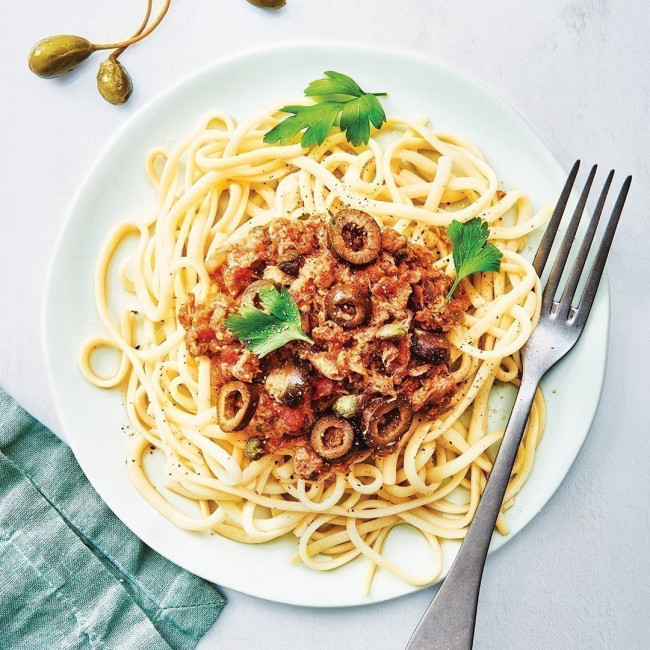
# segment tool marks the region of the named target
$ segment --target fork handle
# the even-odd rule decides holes
[[[479,504],[466,536],[446,578],[416,628],[407,646],[407,650],[468,650],[472,648],[480,585],[487,553],[496,521],[505,493],[540,378],[535,376],[527,379],[525,373],[494,464]]]

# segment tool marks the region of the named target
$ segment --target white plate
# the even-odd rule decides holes
[[[216,64],[187,79],[139,110],[114,136],[87,177],[73,203],[56,250],[48,282],[44,316],[45,347],[51,381],[60,419],[79,463],[97,491],[122,521],[150,546],[185,569],[224,586],[265,599],[308,606],[350,606],[386,600],[414,590],[384,571],[378,571],[369,597],[363,596],[359,587],[367,564],[361,559],[331,573],[316,572],[290,561],[297,542],[289,537],[264,545],[243,545],[214,535],[190,533],[176,528],[144,501],[130,484],[124,468],[128,436],[120,429],[127,421],[120,391],[95,388],[83,379],[77,367],[78,348],[89,335],[103,331],[93,300],[93,271],[98,250],[110,227],[122,218],[140,214],[155,202],[155,194],[145,177],[143,159],[151,146],[176,142],[190,133],[203,113],[216,107],[242,119],[279,97],[300,93],[307,83],[331,68],[351,75],[366,90],[390,92],[385,104],[387,114],[429,115],[435,127],[459,132],[480,147],[506,187],[524,187],[538,208],[543,201],[556,201],[566,174],[547,147],[521,116],[490,90],[461,73],[442,64],[408,54],[335,44],[294,44],[261,49]],[[609,323],[609,290],[604,282],[581,340],[571,355],[548,374],[543,383],[548,405],[548,425],[530,478],[507,515],[512,531],[506,538],[495,534],[491,551],[503,545],[538,513],[563,480],[583,444],[596,411],[605,370]],[[387,542],[387,554],[411,569],[430,561],[419,535],[396,529]],[[444,543],[445,574],[458,545]]]

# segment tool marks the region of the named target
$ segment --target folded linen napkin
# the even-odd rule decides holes
[[[13,399],[0,389],[0,647],[4,650],[80,649],[125,650],[192,649],[219,615],[225,603],[224,597],[209,583],[188,573],[147,547],[116,517],[93,489],[78,465],[69,447],[19,406]]]

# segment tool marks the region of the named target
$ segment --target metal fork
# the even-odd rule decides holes
[[[631,175],[624,181],[608,222],[578,305],[572,303],[588,257],[614,174],[613,169],[608,175],[585,233],[577,256],[559,301],[555,298],[587,201],[596,172],[595,164],[591,170],[560,246],[543,293],[540,321],[523,350],[523,370],[520,388],[499,451],[471,525],[448,575],[415,630],[407,646],[407,650],[467,650],[472,647],[481,579],[489,545],[538,384],[547,371],[570,351],[579,339],[592,306],[613,238],[631,184]],[[541,277],[547,262],[578,172],[580,160],[572,168],[534,260],[535,271]]]

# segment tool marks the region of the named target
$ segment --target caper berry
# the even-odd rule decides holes
[[[43,78],[50,78],[62,75],[70,71],[89,56],[94,50],[94,45],[84,38],[70,35],[62,35],[47,38],[40,41],[33,47],[29,55],[28,64],[31,71]]]
[[[395,322],[393,323],[389,323],[381,327],[376,333],[376,338],[385,341],[398,341],[405,337],[408,332],[405,326],[400,323]]]
[[[254,461],[260,459],[264,454],[264,447],[262,441],[258,438],[254,437],[250,437],[247,441],[244,449],[244,453],[248,459]]]
[[[133,88],[130,76],[122,64],[115,59],[110,57],[100,64],[97,76],[97,86],[100,93],[105,100],[112,104],[118,105],[126,102],[131,95]]]
[[[336,399],[332,407],[333,412],[337,415],[346,419],[350,419],[359,416],[359,410],[358,397],[355,395],[345,395]]]
[[[246,0],[251,4],[257,7],[275,9],[283,7],[286,3],[286,0]]]

